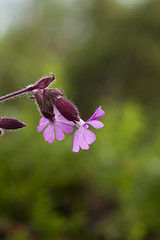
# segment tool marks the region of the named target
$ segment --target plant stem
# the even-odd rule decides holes
[[[26,88],[15,92],[11,93],[0,98],[0,102],[4,101],[17,96],[28,92],[34,90],[34,86],[30,86]]]
[[[55,79],[55,75],[52,73],[51,72],[52,76],[53,77],[47,77],[45,76],[36,83],[36,84],[28,86],[28,87],[18,91],[11,93],[0,98],[0,102],[4,101],[8,99],[12,98],[25,93],[32,91],[36,89],[44,89],[50,85],[52,81],[56,80]]]

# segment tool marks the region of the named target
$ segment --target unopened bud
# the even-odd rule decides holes
[[[51,96],[55,97],[58,96],[62,96],[63,95],[61,90],[60,92],[58,89],[51,88],[48,88],[47,90],[46,88],[47,93]]]
[[[40,111],[43,116],[51,121],[53,120],[55,115],[54,116],[54,111],[53,104],[47,91],[45,90],[34,90],[33,93],[35,97],[37,103]]]
[[[55,104],[60,113],[68,120],[71,121],[79,121],[80,118],[79,117],[78,111],[77,110],[71,102],[64,98],[61,97],[59,98],[55,101]]]
[[[24,127],[26,126],[26,124],[16,119],[8,118],[0,118],[0,128],[10,130],[12,130]]]
[[[37,82],[37,84],[35,84],[34,89],[44,89],[48,87],[55,79],[55,76],[52,72],[52,77],[48,77],[44,76],[42,79]]]
[[[52,100],[53,104],[55,104],[55,102],[58,96],[63,96],[62,92],[57,89],[49,88],[47,89],[46,90],[46,91],[51,100]]]
[[[32,92],[34,95],[34,97],[40,109],[42,108],[43,104],[43,92],[40,90],[35,90]]]
[[[35,95],[31,98],[34,99],[35,99],[40,107],[41,105],[42,107],[43,101],[43,92],[40,90],[34,90],[32,93]]]

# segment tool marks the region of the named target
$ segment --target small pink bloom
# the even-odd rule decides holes
[[[49,143],[51,143],[54,141],[55,137],[55,133],[56,133],[56,139],[59,140],[59,141],[64,139],[65,137],[64,133],[62,132],[68,133],[68,134],[72,132],[73,131],[73,127],[71,126],[75,125],[73,122],[69,121],[66,119],[61,115],[60,114],[58,110],[56,111],[55,112],[55,120],[53,121],[51,121],[44,117],[41,118],[39,124],[37,128],[38,132],[40,132],[44,130],[43,135],[44,139]],[[55,131],[54,130],[55,128]]]
[[[76,124],[78,128],[78,130],[74,133],[73,142],[73,147],[72,151],[74,152],[78,152],[80,149],[81,148],[85,150],[87,150],[89,149],[89,145],[93,143],[96,139],[96,137],[94,133],[92,131],[88,130],[88,124],[97,129],[101,128],[104,126],[103,123],[96,119],[103,117],[105,113],[101,108],[101,105],[94,113],[91,117],[92,118],[88,119],[85,123],[81,118],[78,122],[76,120]]]

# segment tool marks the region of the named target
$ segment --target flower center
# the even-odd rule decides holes
[[[83,126],[85,123],[81,118],[80,121],[75,121],[78,128]]]

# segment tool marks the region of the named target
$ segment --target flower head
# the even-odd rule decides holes
[[[105,112],[101,109],[101,105],[85,123],[81,118],[80,121],[76,122],[78,129],[74,134],[73,141],[73,147],[72,151],[74,152],[78,152],[80,149],[81,148],[85,150],[87,150],[89,149],[89,145],[93,143],[96,139],[96,137],[94,133],[92,131],[88,130],[88,124],[97,129],[101,128],[104,126],[103,123],[98,120],[96,120],[104,116]]]
[[[61,139],[62,141],[65,137],[65,136],[63,132],[68,133],[68,134],[72,132],[73,131],[73,127],[71,127],[75,124],[73,122],[69,121],[66,119],[61,115],[60,114],[58,110],[55,110],[55,115],[53,120],[52,121],[44,117],[41,118],[39,124],[37,128],[38,132],[40,132],[44,130],[43,135],[44,139],[49,143],[51,143],[54,141],[55,137],[55,132],[56,134],[56,139],[60,141]]]

